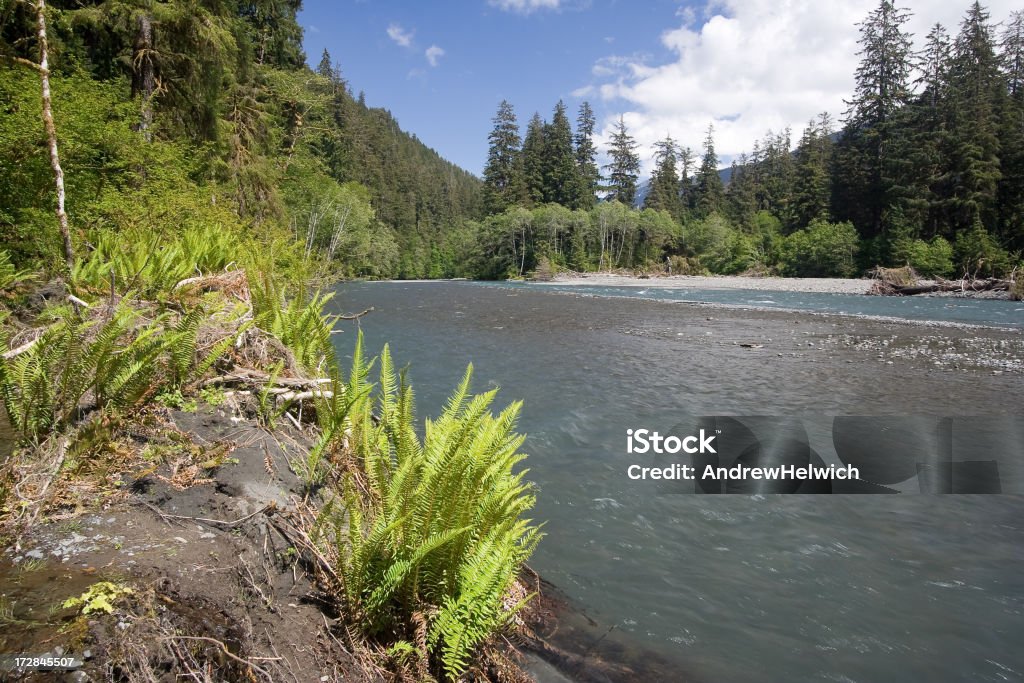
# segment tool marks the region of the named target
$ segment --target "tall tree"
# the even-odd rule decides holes
[[[680,184],[678,192],[680,200],[684,213],[695,208],[695,202],[693,182],[695,170],[696,157],[692,148],[685,146],[681,146],[679,152],[679,164]]]
[[[999,187],[999,211],[1002,233],[1012,249],[1024,249],[1024,11],[1012,12],[1002,36],[1001,47],[1001,60],[1007,84],[1007,95],[1001,122],[1000,137],[1002,178]]]
[[[997,188],[1001,177],[999,153],[999,117],[1004,109],[1006,96],[1005,81],[1000,73],[992,27],[989,22],[989,14],[976,1],[968,10],[954,44],[952,64],[950,71],[950,121],[952,132],[952,168],[956,181],[953,187],[952,201],[954,230],[967,230],[979,221],[988,229],[995,227]]]
[[[805,129],[796,154],[796,167],[794,177],[793,200],[790,213],[791,228],[803,228],[816,219],[828,220],[831,194],[831,181],[830,168],[832,151],[831,130],[832,125],[828,112],[822,112],[816,120],[811,120]]]
[[[611,135],[608,152],[611,160],[605,167],[608,171],[608,186],[609,194],[608,199],[619,202],[631,207],[635,199],[640,169],[640,162],[637,150],[639,146],[628,131],[621,115]]]
[[[74,264],[74,254],[70,234],[69,222],[65,207],[65,193],[64,174],[60,161],[55,125],[53,115],[50,83],[49,52],[46,19],[46,5],[44,0],[36,0],[35,5],[36,21],[39,61],[37,67],[41,82],[42,117],[49,150],[50,161],[54,176],[56,195],[56,206],[55,211],[62,240],[66,267],[70,271]]]
[[[569,207],[579,205],[578,194],[580,190],[574,153],[572,131],[564,103],[560,99],[554,110],[551,123],[545,137],[544,201],[556,203]]]
[[[909,12],[896,6],[891,0],[882,0],[860,25],[860,63],[855,74],[855,91],[846,114],[844,133],[839,150],[837,175],[843,182],[837,184],[838,195],[835,203],[858,227],[866,236],[874,236],[883,230],[882,220],[888,189],[886,178],[889,146],[893,133],[890,123],[892,117],[910,98],[912,35],[903,29],[910,16]]]
[[[583,101],[580,106],[577,121],[576,131],[574,139],[577,179],[579,186],[577,193],[577,203],[573,208],[589,209],[595,204],[601,178],[599,169],[596,161],[597,149],[592,140],[596,125],[596,119],[593,111],[588,101]]]
[[[528,124],[522,150],[523,183],[526,200],[531,205],[537,205],[545,202],[545,173],[548,165],[546,157],[547,149],[547,137],[549,125],[544,122],[538,113],[534,113]]]
[[[704,153],[701,164],[696,175],[694,192],[695,196],[695,207],[699,215],[706,216],[723,208],[724,188],[718,169],[718,159],[714,145],[714,129],[713,124],[709,124],[704,143]]]
[[[654,159],[655,167],[650,180],[649,190],[645,198],[644,207],[648,208],[666,211],[676,219],[680,219],[682,206],[679,197],[679,178],[677,166],[679,147],[669,134],[664,139],[655,143],[655,152]]]
[[[492,120],[494,127],[489,135],[489,147],[488,158],[484,172],[484,201],[488,213],[500,213],[517,202],[522,194],[522,171],[520,155],[520,139],[518,123],[512,106],[506,99],[500,103],[497,113]]]

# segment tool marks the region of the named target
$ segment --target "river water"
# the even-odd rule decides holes
[[[445,282],[416,283],[346,283],[333,303],[338,312],[376,308],[359,322],[371,353],[388,341],[397,364],[409,364],[420,417],[436,415],[469,360],[475,364],[475,389],[500,385],[499,402],[525,400],[520,429],[527,434],[529,478],[538,486],[537,520],[544,520],[546,534],[531,564],[610,634],[594,643],[592,656],[652,655],[671,664],[673,679],[701,681],[853,681],[1024,680],[1024,497],[1014,495],[896,496],[669,495],[626,477],[626,429],[644,426],[669,431],[688,415],[958,415],[971,412],[1015,417],[1024,405],[1024,377],[1019,373],[933,362],[931,355],[890,353],[893,347],[983,343],[996,348],[1020,349],[1020,332],[943,330],[847,317],[695,306],[575,290],[572,294],[534,287]],[[1008,302],[984,302],[985,311],[967,314],[973,321],[1014,326],[1021,319]],[[780,298],[777,293],[714,293],[718,304],[750,304],[740,297]],[[342,356],[350,356],[356,323],[346,322],[336,339]],[[882,315],[908,317],[866,297],[843,297]],[[807,307],[861,313],[849,302]],[[962,309],[956,307],[947,319],[962,320]]]

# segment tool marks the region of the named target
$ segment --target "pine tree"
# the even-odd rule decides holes
[[[718,169],[718,159],[714,146],[714,129],[713,124],[709,124],[704,143],[705,152],[696,175],[694,192],[695,196],[695,208],[700,216],[707,216],[721,209],[723,205],[724,187]]]
[[[609,194],[608,199],[619,202],[631,207],[635,199],[640,169],[640,161],[637,151],[638,145],[625,126],[624,119],[620,116],[612,133],[609,148],[610,163],[604,167],[608,170],[608,186]]]
[[[484,201],[488,213],[500,213],[517,202],[522,194],[522,187],[519,128],[512,105],[504,99],[500,104],[497,113],[492,120],[494,127],[489,136],[490,144],[487,163],[484,172]]]
[[[565,104],[560,99],[554,110],[552,120],[545,138],[544,201],[556,203],[569,207],[579,206],[580,202],[579,198],[580,184],[577,174],[571,126],[567,117]]]
[[[679,148],[676,142],[670,135],[666,135],[665,139],[655,143],[655,153],[654,157],[655,167],[651,177],[648,194],[645,198],[644,207],[648,208],[666,211],[676,219],[680,220],[682,207],[679,197],[679,177],[677,167]]]
[[[574,140],[575,144],[575,155],[577,178],[579,185],[576,196],[576,203],[572,208],[590,209],[595,203],[601,177],[596,160],[597,150],[593,142],[593,136],[596,125],[595,115],[589,103],[585,100],[580,106]]]
[[[746,153],[742,153],[731,165],[730,178],[726,191],[726,208],[729,218],[736,224],[752,232],[757,207],[752,178],[750,159]]]

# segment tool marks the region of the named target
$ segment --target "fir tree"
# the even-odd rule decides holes
[[[797,153],[790,226],[796,228],[807,227],[814,219],[828,220],[831,191],[830,165],[832,152],[831,133],[831,123],[828,112],[819,115],[818,119],[810,121],[804,131]]]
[[[677,160],[679,152],[678,144],[667,134],[665,139],[655,143],[655,153],[654,157],[655,167],[651,177],[649,190],[644,203],[645,208],[657,209],[666,211],[677,220],[681,217],[681,203],[679,199],[679,177],[677,167]]]
[[[573,208],[589,209],[595,204],[601,178],[599,169],[596,161],[597,149],[593,142],[593,136],[596,124],[594,112],[588,102],[584,101],[580,106],[574,140],[577,181],[579,185],[576,196],[576,202]]]
[[[706,216],[722,208],[724,195],[724,187],[718,169],[718,159],[714,146],[714,129],[713,124],[709,124],[704,143],[705,152],[696,175],[694,192],[695,196],[695,207],[699,215]]]
[[[545,192],[546,188],[545,181],[547,144],[546,140],[549,126],[543,121],[538,113],[534,113],[528,124],[522,150],[522,167],[524,192],[526,200],[529,205],[537,205],[546,202]]]
[[[842,182],[837,184],[838,194],[835,202],[865,235],[874,236],[883,230],[882,219],[889,189],[887,185],[888,144],[893,134],[890,119],[908,101],[910,94],[912,36],[903,29],[911,14],[897,7],[891,0],[881,0],[878,6],[860,25],[859,54],[861,61],[855,74],[856,83],[854,96],[846,113],[846,126],[841,144],[836,172]]]
[[[624,119],[620,116],[612,133],[609,148],[610,163],[604,167],[608,170],[608,186],[609,194],[608,199],[619,202],[631,207],[635,199],[640,169],[640,161],[637,151],[638,145],[625,126]]]
[[[517,202],[522,194],[522,188],[519,129],[512,105],[504,100],[500,103],[497,113],[492,120],[494,127],[489,136],[489,151],[484,173],[484,201],[488,213],[500,213]]]
[[[571,126],[567,117],[565,104],[560,99],[554,110],[551,123],[545,137],[544,201],[556,203],[569,207],[579,206],[580,202],[579,198],[580,184],[577,174]]]

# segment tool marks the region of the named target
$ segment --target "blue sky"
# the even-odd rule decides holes
[[[368,105],[389,108],[403,127],[452,161],[479,175],[483,170],[492,118],[502,98],[513,103],[522,129],[535,110],[548,119],[557,100],[564,99],[573,118],[582,99],[590,101],[598,115],[599,147],[620,114],[640,144],[646,170],[654,141],[668,135],[699,152],[708,123],[715,123],[717,151],[724,165],[768,131],[792,126],[794,144],[807,120],[824,110],[839,118],[853,87],[858,22],[877,4],[875,0],[824,2],[817,0],[715,0],[690,2],[595,0],[461,0],[457,2],[399,2],[383,0],[306,0],[299,18],[304,28],[307,58],[315,67],[325,46],[355,93],[364,91]],[[922,0],[906,3],[915,14],[909,26],[920,41],[934,22],[942,22],[954,35],[968,1]],[[1015,0],[995,0],[986,4],[996,22],[1007,19]]]

